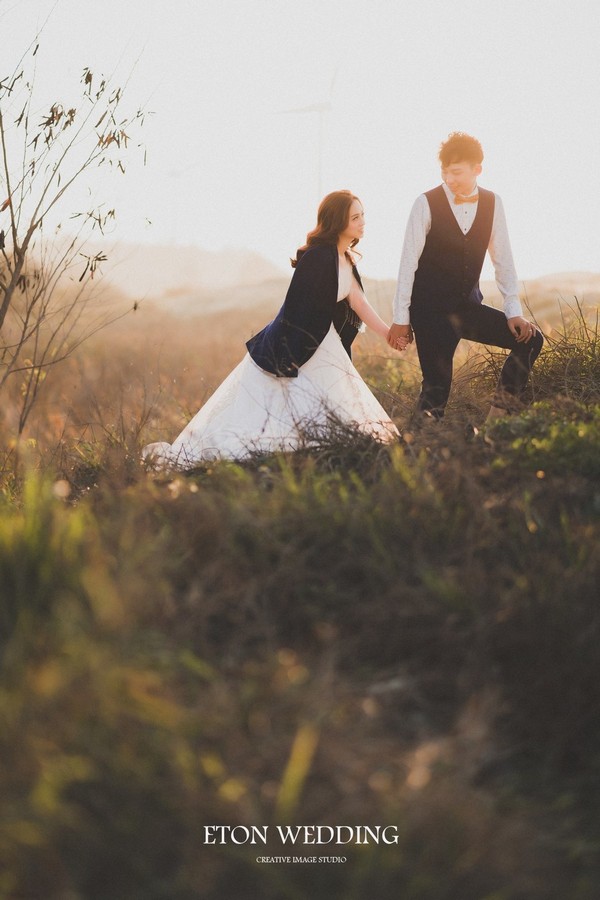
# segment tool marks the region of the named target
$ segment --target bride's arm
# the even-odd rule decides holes
[[[389,327],[373,309],[357,282],[353,278],[353,284],[348,299],[352,308],[369,329],[371,329],[386,339],[389,331]]]

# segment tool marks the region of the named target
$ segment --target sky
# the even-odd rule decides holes
[[[143,131],[147,164],[137,156],[108,191],[116,207],[119,238],[125,241],[195,245],[206,250],[246,247],[257,252],[288,273],[288,261],[315,223],[319,199],[330,190],[350,188],[364,203],[367,227],[361,246],[363,274],[376,278],[396,277],[406,221],[416,195],[441,182],[436,150],[451,131],[463,130],[478,137],[486,153],[480,183],[503,198],[518,273],[521,280],[566,271],[600,272],[600,4],[593,0],[339,0],[101,0],[0,0],[0,77],[8,73],[43,24],[36,77],[52,102],[73,91],[85,66],[127,83],[126,96],[133,109],[142,106],[149,112]],[[287,112],[320,103],[331,104],[327,112]],[[489,262],[482,277],[494,277]]]

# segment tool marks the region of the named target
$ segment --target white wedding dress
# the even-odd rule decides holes
[[[296,450],[311,443],[311,437],[322,435],[335,423],[343,423],[386,443],[397,438],[399,431],[369,389],[352,363],[333,324],[310,360],[300,367],[297,378],[278,377],[263,370],[247,354],[183,430],[173,443],[158,442],[147,445],[142,452],[143,458],[157,466],[185,469],[205,460],[224,459],[241,460],[254,454]],[[349,294],[350,282],[341,271],[338,301]]]

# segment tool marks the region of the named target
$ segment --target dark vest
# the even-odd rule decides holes
[[[353,312],[347,301],[337,301],[339,264],[337,246],[319,245],[308,248],[298,261],[283,304],[275,318],[246,344],[250,356],[263,370],[280,377],[297,377],[299,368],[309,360],[325,337],[332,323],[338,332],[346,351],[350,356],[350,347],[362,322]],[[354,277],[363,288],[357,270],[353,267]]]
[[[425,193],[431,212],[431,225],[415,274],[411,299],[411,311],[427,310],[450,311],[465,302],[481,303],[482,295],[479,289],[479,279],[492,230],[495,202],[495,196],[493,192],[479,188],[479,198],[475,218],[468,233],[464,234],[453,213],[442,185]]]

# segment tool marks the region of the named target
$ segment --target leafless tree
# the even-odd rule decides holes
[[[36,68],[39,43],[31,47],[12,74],[0,79],[0,390],[9,379],[20,378],[19,413],[15,428],[21,436],[41,389],[52,370],[89,336],[113,321],[117,314],[108,310],[91,284],[106,255],[85,250],[93,231],[104,235],[116,212],[101,205],[85,210],[69,208],[69,201],[75,194],[74,186],[86,185],[86,177],[101,166],[124,174],[126,158],[132,147],[143,150],[136,137],[147,113],[140,109],[128,114],[122,111],[124,90],[88,68],[83,69],[75,106],[56,101],[36,108]]]

